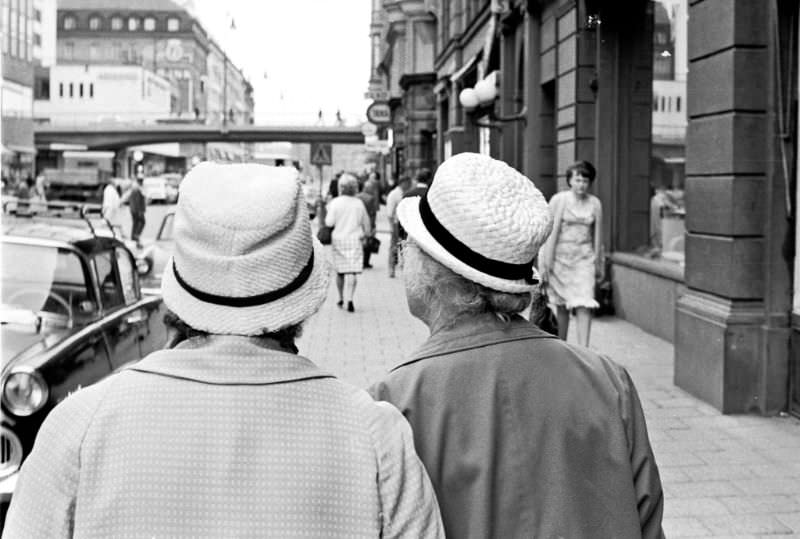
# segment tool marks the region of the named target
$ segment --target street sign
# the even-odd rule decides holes
[[[310,160],[312,164],[321,166],[322,165],[332,165],[332,144],[326,143],[312,143],[310,153],[311,157]]]
[[[386,125],[391,123],[391,109],[388,104],[389,103],[376,101],[369,106],[366,112],[367,119],[374,124],[381,125]]]
[[[364,99],[371,99],[377,101],[388,101],[390,97],[389,92],[384,90],[377,90],[373,91],[367,91],[364,95]]]

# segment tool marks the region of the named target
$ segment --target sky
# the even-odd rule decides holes
[[[288,124],[315,124],[321,108],[325,124],[333,124],[338,109],[347,125],[357,125],[366,120],[365,111],[370,102],[363,97],[367,90],[370,73],[370,50],[369,29],[371,13],[371,0],[193,0],[184,3],[193,4],[193,11],[203,26],[223,48],[236,65],[242,69],[254,87],[255,123]],[[231,30],[231,18],[236,26]]]

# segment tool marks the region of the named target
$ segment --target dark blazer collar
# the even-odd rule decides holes
[[[514,316],[507,324],[492,314],[485,314],[460,321],[452,327],[443,329],[432,335],[412,354],[410,358],[392,369],[392,371],[424,359],[466,350],[489,346],[500,343],[520,340],[556,337],[540,329],[534,324],[519,316]]]

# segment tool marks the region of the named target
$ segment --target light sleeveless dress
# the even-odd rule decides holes
[[[547,289],[549,300],[552,305],[562,305],[569,309],[580,307],[595,309],[600,306],[595,299],[595,271],[597,254],[594,249],[594,224],[600,208],[600,200],[592,195],[581,201],[570,191],[562,191],[552,197],[550,205],[554,215],[561,214],[560,226],[556,240],[554,259],[551,264]]]

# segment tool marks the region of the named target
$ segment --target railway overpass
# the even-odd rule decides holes
[[[35,125],[34,130],[34,139],[37,149],[48,149],[58,145],[82,146],[90,150],[119,150],[132,146],[172,142],[284,142],[305,143],[364,144],[364,138],[360,126],[351,127],[339,126],[271,126],[247,125],[213,126],[197,124],[154,124],[150,125],[113,123],[78,126],[54,125]]]

